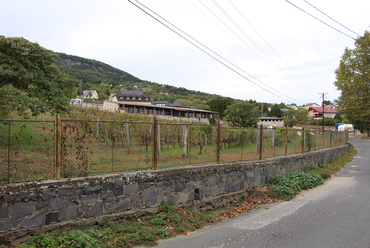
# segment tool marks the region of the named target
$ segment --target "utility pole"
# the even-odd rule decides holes
[[[320,93],[318,94],[322,94],[322,102],[323,116],[323,120],[322,118],[323,122],[323,124],[322,122],[323,128],[322,126],[324,132],[324,116],[325,116],[324,105],[325,94],[329,94],[327,93]]]

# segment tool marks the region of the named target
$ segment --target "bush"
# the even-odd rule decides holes
[[[296,193],[306,189],[311,189],[323,183],[324,179],[317,175],[316,174],[300,172],[293,172],[285,176],[281,175],[277,175],[272,178],[269,183],[275,193],[279,194],[281,197],[289,199],[293,198]]]

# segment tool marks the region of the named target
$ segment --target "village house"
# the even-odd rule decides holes
[[[310,118],[317,119],[322,119],[323,117],[323,113],[325,118],[330,118],[334,119],[334,118],[337,113],[338,112],[334,109],[329,107],[324,107],[324,110],[323,107],[311,107],[308,109],[309,113],[308,114]]]
[[[96,91],[97,90],[87,90],[83,91],[83,93],[82,98],[87,99],[98,99],[98,95]]]

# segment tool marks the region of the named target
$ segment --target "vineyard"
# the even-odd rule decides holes
[[[263,159],[300,153],[343,145],[348,140],[345,132],[294,129],[282,128],[274,129],[252,128],[235,128],[219,125],[204,125],[184,123],[158,119],[146,115],[112,114],[108,112],[100,112],[93,109],[85,110],[76,108],[68,115],[61,118],[60,125],[55,121],[30,121],[0,120],[0,184],[17,182],[49,179],[78,177],[83,176],[169,168],[181,166],[192,166]],[[59,125],[60,136],[57,131]]]

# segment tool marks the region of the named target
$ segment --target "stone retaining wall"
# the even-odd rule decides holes
[[[30,233],[26,230],[36,231],[49,227],[59,228],[67,223],[73,225],[79,221],[94,220],[100,219],[105,216],[111,216],[127,212],[131,210],[138,211],[157,207],[162,201],[169,201],[177,204],[203,202],[208,202],[212,203],[212,199],[221,199],[237,193],[242,193],[247,189],[266,184],[275,175],[301,171],[306,167],[325,163],[345,153],[351,148],[349,144],[339,147],[301,154],[258,161],[251,161],[211,165],[193,166],[150,171],[146,171],[66,179],[12,184],[0,187],[0,243],[9,242],[13,239]]]

